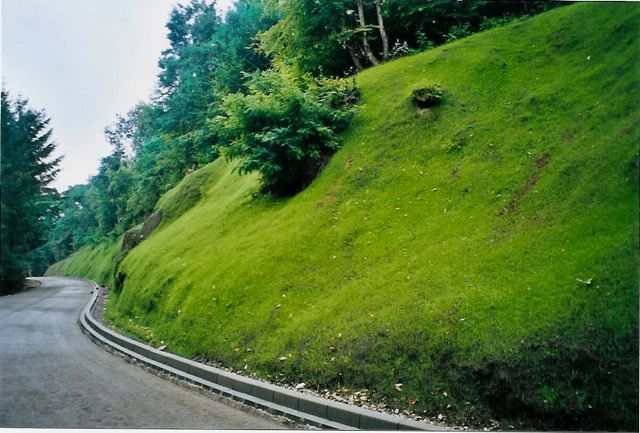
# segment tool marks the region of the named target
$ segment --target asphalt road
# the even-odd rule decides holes
[[[81,331],[77,322],[80,312],[90,297],[91,287],[83,281],[58,277],[39,279],[41,286],[18,294],[0,297],[0,427],[69,428],[178,428],[201,429],[278,429],[284,427],[269,419],[226,405],[214,396],[189,389],[158,377],[107,352],[89,340]]]

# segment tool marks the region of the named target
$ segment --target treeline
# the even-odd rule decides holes
[[[113,151],[101,160],[98,172],[87,184],[73,186],[61,195],[55,228],[49,232],[46,244],[37,250],[36,272],[44,271],[46,264],[60,260],[84,245],[120,235],[152,212],[159,197],[191,171],[221,156],[240,159],[240,172],[260,171],[265,194],[292,195],[309,183],[338,147],[337,133],[347,125],[357,93],[348,76],[361,69],[421,50],[549,8],[552,3],[527,1],[377,0],[239,0],[223,19],[218,15],[212,1],[194,0],[188,5],[174,7],[166,25],[170,47],[162,53],[158,63],[161,70],[151,102],[140,103],[104,130]]]

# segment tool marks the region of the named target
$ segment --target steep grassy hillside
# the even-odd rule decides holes
[[[122,238],[110,242],[106,242],[96,246],[85,246],[69,257],[53,265],[47,270],[46,275],[80,276],[86,278],[94,280],[108,286],[113,286],[114,269],[120,249]]]
[[[289,200],[275,200],[258,196],[255,176],[239,176],[220,160],[188,178],[159,205],[172,209],[170,219],[125,258],[118,271],[124,275],[124,288],[109,304],[108,317],[119,326],[181,354],[208,358],[270,378],[306,383],[308,387],[369,389],[391,406],[443,417],[450,423],[483,425],[492,417],[507,425],[548,428],[636,429],[638,421],[638,160],[640,80],[638,35],[640,4],[576,4],[366,71],[357,77],[362,96],[360,108],[330,164],[309,188]],[[445,102],[431,110],[419,110],[410,103],[412,90],[435,84],[443,87]],[[69,262],[86,260],[83,252]]]

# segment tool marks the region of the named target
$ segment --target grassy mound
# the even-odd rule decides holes
[[[159,204],[176,209],[175,216],[128,254],[118,270],[125,274],[124,290],[112,299],[107,315],[117,325],[185,356],[202,356],[273,379],[307,383],[307,387],[369,389],[392,406],[434,416],[441,413],[450,423],[481,425],[494,417],[505,427],[635,429],[638,422],[638,161],[640,78],[637,30],[640,23],[639,4],[576,4],[365,71],[357,77],[363,103],[349,128],[342,136],[344,145],[312,186],[291,199],[277,201],[255,195],[257,178],[238,175],[220,160],[185,181]],[[423,88],[437,88],[441,99],[436,106],[416,106],[411,96]],[[180,190],[198,192],[183,205]],[[68,262],[85,262],[88,254],[81,251]],[[82,269],[66,263],[64,270]]]

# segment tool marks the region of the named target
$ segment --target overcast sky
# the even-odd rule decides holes
[[[172,7],[177,4],[178,0],[0,0],[2,7],[2,45],[1,64],[4,87],[15,97],[19,94],[29,100],[32,108],[45,109],[50,119],[59,153],[66,155],[61,165],[62,170],[54,184],[61,191],[74,184],[85,183],[91,175],[96,174],[100,158],[111,152],[103,136],[103,129],[114,121],[116,113],[125,113],[139,101],[148,99],[155,85],[158,71],[157,61],[162,50],[168,46],[165,25]],[[227,9],[234,0],[217,0],[220,9]]]

